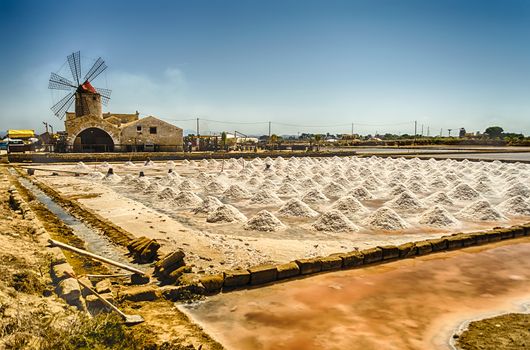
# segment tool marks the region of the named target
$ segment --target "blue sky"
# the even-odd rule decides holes
[[[355,132],[368,133],[383,132],[412,133],[414,119],[433,135],[460,127],[475,131],[497,124],[510,131],[530,134],[530,1],[516,0],[492,1],[421,0],[277,1],[48,1],[0,0],[0,30],[2,50],[0,57],[0,129],[17,128],[41,129],[42,121],[52,122],[58,131],[63,125],[48,108],[62,96],[47,90],[47,81],[52,71],[68,75],[65,56],[80,49],[85,68],[101,55],[110,67],[93,84],[114,90],[108,110],[122,113],[138,111],[143,115],[155,115],[187,129],[195,128],[193,118],[200,117],[202,131],[238,130],[245,133],[267,133],[267,120],[272,122],[272,131],[281,134],[303,132],[350,132],[353,122]]]

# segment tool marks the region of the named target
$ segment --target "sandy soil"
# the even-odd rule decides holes
[[[361,218],[352,218],[353,223],[360,226],[359,232],[319,232],[310,227],[315,218],[280,218],[288,229],[274,232],[246,231],[240,223],[211,224],[206,222],[206,214],[194,214],[190,208],[183,208],[170,201],[158,201],[154,195],[119,181],[107,181],[88,176],[75,176],[71,173],[58,172],[58,176],[51,176],[50,172],[38,171],[36,177],[69,198],[74,199],[136,236],[147,236],[158,239],[167,251],[180,248],[186,252],[189,263],[195,265],[198,272],[212,272],[237,267],[247,267],[263,263],[280,263],[299,258],[319,256],[373,246],[389,244],[400,244],[405,242],[438,237],[451,232],[475,231],[500,226],[507,226],[528,221],[528,217],[509,217],[508,221],[474,222],[461,219],[456,226],[449,227],[433,227],[417,224],[418,211],[397,211],[410,227],[404,230],[389,231],[375,230],[362,225]],[[173,171],[180,175],[180,181],[189,179],[199,186],[193,192],[203,198],[207,195],[213,195],[239,209],[249,219],[262,209],[275,213],[281,205],[257,206],[252,204],[249,199],[228,199],[217,193],[210,193],[201,188],[197,179],[200,174],[225,181],[226,185],[239,184],[253,194],[261,188],[250,188],[237,177],[243,167],[233,162],[214,166],[176,162]],[[128,173],[132,177],[143,171],[151,183],[156,182],[163,184],[167,179],[168,164],[159,162],[146,167],[141,164],[129,165],[121,164],[97,164],[81,167],[77,165],[41,165],[37,169],[47,169],[105,173],[109,166],[123,179]],[[388,193],[391,183],[387,183],[379,190],[374,191],[376,198],[361,202],[368,210],[368,215],[393,198]],[[323,214],[330,209],[336,198],[330,197],[330,202],[311,204],[312,208]],[[461,202],[447,208],[455,214],[469,203]],[[473,182],[463,168],[456,183],[463,181]],[[499,204],[502,199],[496,195],[488,198],[493,205]],[[418,198],[423,201],[434,189],[427,193],[419,193]],[[528,172],[526,168],[522,179],[528,183]],[[430,176],[429,171],[418,171],[421,176]],[[383,181],[385,175],[377,174],[375,167],[373,173]],[[335,175],[329,174],[326,181],[331,182]],[[361,163],[352,169],[363,168]],[[275,180],[278,187],[282,180]],[[452,166],[458,170],[460,165]],[[285,202],[290,198],[281,198]]]
[[[185,308],[213,336],[229,349],[375,349],[449,349],[449,343],[454,331],[464,321],[501,313],[519,311],[520,305],[530,299],[530,237],[486,246],[469,248],[459,251],[441,253],[355,270],[336,272],[260,288],[217,295],[205,301]]]

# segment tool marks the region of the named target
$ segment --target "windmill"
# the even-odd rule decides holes
[[[52,71],[49,81],[48,89],[69,91],[68,94],[61,99],[50,108],[59,119],[63,119],[65,114],[75,100],[75,111],[76,117],[87,115],[91,115],[102,116],[101,105],[107,105],[110,99],[111,90],[101,88],[93,87],[92,82],[108,67],[100,56],[82,78],[82,71],[80,55],[80,50],[67,56],[67,60],[72,76],[72,81]]]

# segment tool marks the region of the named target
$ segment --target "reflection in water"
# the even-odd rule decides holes
[[[415,258],[362,269],[336,272],[274,285],[264,288],[240,291],[215,296],[200,304],[186,307],[186,311],[210,333],[229,349],[447,349],[452,330],[465,320],[495,313],[518,310],[517,304],[530,299],[530,238],[522,238],[514,241]]]

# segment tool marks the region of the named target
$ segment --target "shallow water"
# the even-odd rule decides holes
[[[68,226],[71,228],[74,234],[85,242],[85,249],[104,257],[142,269],[141,265],[131,263],[127,257],[125,257],[126,252],[112,243],[107,237],[103,236],[96,231],[86,225],[81,221],[72,216],[56,203],[36,186],[25,178],[19,177],[18,181],[32,193],[36,199]]]
[[[203,302],[182,308],[211,334],[229,349],[448,349],[452,331],[467,320],[499,313],[519,310],[521,305],[530,299],[530,237],[492,245],[469,248],[459,251],[441,253],[360,269],[330,273],[261,288],[216,295]]]

